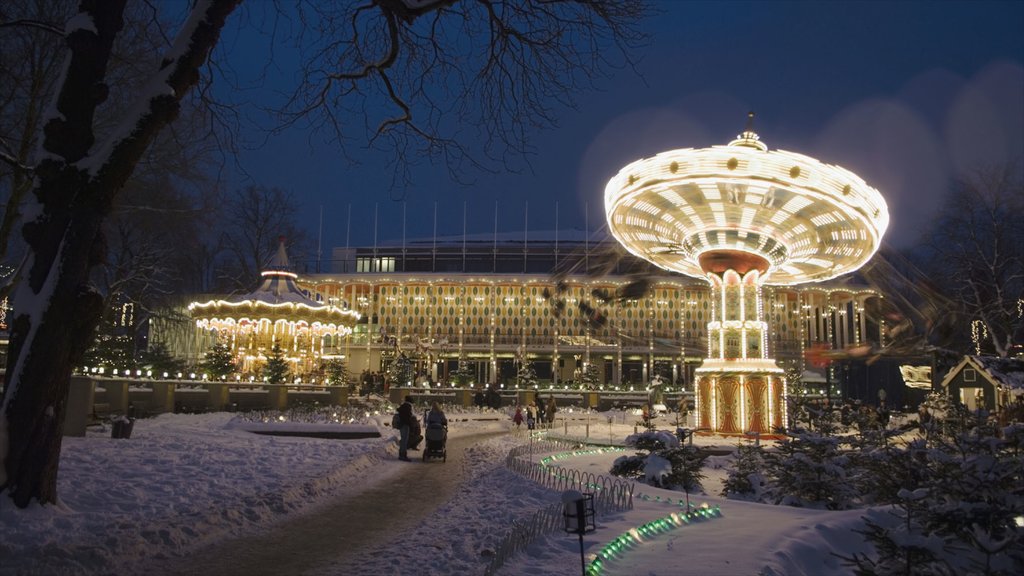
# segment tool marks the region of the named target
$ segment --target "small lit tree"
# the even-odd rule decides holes
[[[345,361],[339,358],[333,358],[323,362],[322,368],[327,385],[337,386],[344,385],[349,382],[349,375]]]
[[[412,362],[405,353],[400,353],[389,366],[388,371],[389,378],[394,385],[401,386],[406,386],[410,384],[413,378],[413,369]]]
[[[151,372],[154,377],[160,377],[165,373],[169,375],[178,373],[184,370],[184,362],[180,359],[172,355],[165,344],[159,342],[155,343],[151,343],[147,349],[141,352],[139,357],[138,366],[145,371]]]
[[[86,366],[104,368],[109,374],[112,370],[127,371],[135,368],[135,361],[132,351],[132,344],[128,336],[105,334],[99,334],[93,345],[86,353],[82,363]]]
[[[584,367],[580,375],[580,380],[581,388],[588,390],[595,390],[601,382],[601,378],[596,364],[592,362],[587,362]]]
[[[537,386],[537,375],[532,363],[527,361],[522,363],[517,375],[518,386],[523,389],[535,389]]]
[[[288,362],[284,355],[283,351],[276,342],[267,356],[267,359],[262,371],[262,375],[267,382],[271,384],[280,384],[286,381],[289,375],[290,369]]]
[[[237,368],[234,357],[227,342],[223,340],[218,340],[206,354],[200,365],[201,369],[213,380],[223,380],[235,372]]]
[[[459,357],[457,370],[453,373],[452,377],[454,381],[458,386],[463,387],[467,386],[471,382],[474,375],[471,369],[464,353]]]

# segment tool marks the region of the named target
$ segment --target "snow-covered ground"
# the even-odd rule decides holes
[[[174,415],[137,420],[130,439],[110,439],[110,429],[91,429],[85,438],[65,438],[59,476],[62,506],[16,510],[7,498],[0,498],[0,574],[138,574],[150,560],[184,556],[209,543],[258,530],[288,515],[300,515],[315,509],[317,504],[365,489],[366,484],[384,482],[407,467],[427,464],[396,461],[396,432],[388,427],[390,415],[343,413],[345,423],[299,424],[279,421],[272,425],[280,429],[381,431],[381,438],[343,440],[261,435],[248,431],[270,425],[240,421],[234,414]],[[831,512],[731,501],[719,497],[725,457],[712,457],[706,466],[705,494],[690,494],[691,502],[720,506],[721,517],[695,522],[646,539],[605,564],[603,574],[681,575],[849,574],[832,554],[862,550],[861,538],[850,530],[859,524],[862,511]],[[502,462],[510,449],[529,440],[525,429],[481,442],[467,452],[468,480],[457,498],[443,505],[431,530],[410,530],[359,555],[359,574],[421,574],[482,573],[513,520],[522,520],[559,499],[560,493],[539,486],[506,469]],[[597,530],[583,539],[588,559],[606,544],[637,527],[681,510],[675,502],[684,494],[637,485],[634,510],[599,518]],[[580,574],[579,538],[557,533],[539,539],[524,553],[509,561],[498,574]],[[630,413],[594,414],[588,428],[582,419],[569,428],[569,436],[620,442],[633,431],[637,417]],[[451,437],[513,427],[505,413],[452,413]],[[560,466],[605,474],[621,451],[559,459]],[[317,574],[353,574],[351,567],[334,566]],[[702,437],[697,442],[728,445],[735,440]],[[551,435],[563,436],[566,428],[559,424]],[[662,426],[672,429],[674,422],[666,418]]]

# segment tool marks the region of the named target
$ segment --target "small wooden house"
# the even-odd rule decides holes
[[[972,411],[982,407],[995,415],[1024,397],[1024,360],[1016,358],[1005,358],[986,356],[966,356],[963,360],[948,372],[939,385],[941,391],[945,391],[953,398],[958,400]]]

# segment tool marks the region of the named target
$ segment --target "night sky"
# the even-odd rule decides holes
[[[315,240],[322,206],[324,256],[335,246],[372,244],[375,205],[379,211],[378,241],[402,238],[402,204],[406,203],[407,238],[432,236],[434,204],[438,203],[438,235],[462,235],[464,200],[468,207],[468,233],[492,233],[496,200],[499,207],[498,233],[522,232],[529,202],[528,230],[553,230],[557,200],[559,229],[584,228],[588,204],[590,230],[603,226],[603,192],[606,181],[628,162],[669,149],[725,144],[743,130],[748,110],[756,113],[755,130],[770,148],[802,153],[852,170],[881,191],[889,203],[891,223],[885,239],[897,248],[911,245],[925,229],[953,176],[1008,159],[1024,160],[1024,2],[656,2],[660,14],[642,25],[652,35],[648,46],[637,53],[640,75],[625,69],[600,82],[600,90],[579,95],[579,109],[560,109],[559,126],[533,135],[536,152],[522,173],[476,174],[470,187],[451,182],[444,170],[424,165],[414,171],[414,186],[394,190],[388,156],[355,150],[361,164],[353,166],[332,148],[300,131],[287,132],[237,159],[247,174],[230,175],[232,186],[253,183],[290,189],[302,202],[300,222]],[[260,45],[251,28],[227,31],[222,48],[230,58]],[[279,49],[275,56],[284,68],[288,59]]]

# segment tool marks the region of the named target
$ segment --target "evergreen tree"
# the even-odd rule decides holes
[[[519,388],[526,389],[533,389],[537,388],[537,379],[536,372],[531,362],[526,361],[522,363],[517,375],[517,381]]]
[[[595,390],[601,383],[598,368],[593,362],[587,362],[581,374],[580,378],[581,388],[585,390]]]
[[[178,373],[184,370],[184,362],[170,353],[166,345],[160,342],[155,343],[151,343],[148,348],[141,353],[138,363],[140,369],[151,372],[154,378],[162,378],[165,373],[169,377]]]
[[[704,476],[701,471],[708,454],[693,446],[681,446],[677,437],[665,431],[649,431],[627,437],[625,443],[638,451],[635,455],[621,457],[615,460],[610,471],[612,475],[644,481],[656,486],[674,489],[682,489],[688,492],[699,490]]]
[[[388,376],[394,386],[409,386],[413,379],[413,367],[411,361],[405,353],[399,353],[397,357],[391,362],[388,368]]]
[[[767,496],[775,503],[803,507],[822,507],[832,510],[847,509],[853,506],[855,493],[847,474],[850,458],[843,446],[846,440],[828,432],[808,431],[779,442],[775,451],[765,453],[765,475],[768,480]]]
[[[135,370],[136,366],[132,343],[129,337],[121,335],[114,335],[107,333],[101,333],[96,338],[91,348],[87,350],[83,359],[83,366],[94,367],[104,368],[104,375],[111,375],[115,369],[120,374]]]
[[[702,482],[707,476],[702,472],[704,464],[709,455],[706,451],[692,445],[682,445],[657,452],[657,454],[669,462],[672,471],[662,477],[661,486],[672,489],[681,489],[688,493],[702,490]]]
[[[458,366],[456,370],[452,375],[454,382],[460,387],[465,387],[473,380],[473,373],[464,354],[461,354],[458,361]]]
[[[345,361],[339,358],[332,358],[323,362],[321,367],[327,384],[333,386],[348,385],[350,376],[347,369],[347,365]]]
[[[889,466],[889,472],[905,468],[902,482],[879,476],[881,486],[908,484],[896,490],[891,509],[871,509],[865,519],[865,529],[861,532],[874,548],[874,554],[858,554],[844,559],[861,574],[979,574],[990,575],[1017,574],[1024,565],[1024,535],[1015,522],[1024,514],[1024,489],[1020,483],[1021,455],[1024,450],[1024,425],[1013,425],[1000,430],[1001,438],[982,426],[975,426],[969,431],[912,442],[906,451],[890,450],[896,463]],[[883,492],[872,495],[875,502],[883,503],[887,495]]]
[[[237,368],[234,357],[227,342],[219,339],[205,355],[204,359],[200,364],[201,369],[213,380],[223,380],[235,372]]]
[[[764,476],[764,454],[763,449],[760,445],[744,444],[740,443],[737,447],[734,465],[729,471],[727,477],[723,482],[722,496],[729,498],[753,501],[761,501],[766,483]]]
[[[290,372],[289,364],[279,344],[275,343],[267,357],[265,364],[263,367],[262,374],[266,381],[271,384],[281,384],[287,380]]]

